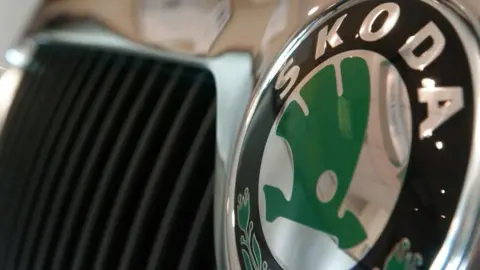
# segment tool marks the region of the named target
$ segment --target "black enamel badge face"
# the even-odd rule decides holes
[[[308,33],[297,41],[298,45],[270,84],[261,95],[243,141],[235,184],[235,233],[238,255],[242,269],[429,269],[444,242],[461,194],[468,166],[473,132],[474,114],[472,74],[466,41],[461,38],[450,18],[458,16],[445,6],[418,0],[406,1],[371,1],[348,2],[310,25]]]

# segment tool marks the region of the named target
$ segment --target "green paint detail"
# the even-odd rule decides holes
[[[343,88],[342,96],[338,96],[334,65],[328,65],[314,75],[308,83],[301,89],[300,94],[308,107],[309,112],[306,116],[297,102],[290,102],[278,124],[277,135],[285,139],[290,146],[293,155],[294,171],[293,190],[290,202],[286,200],[280,189],[269,185],[263,186],[266,202],[266,220],[272,222],[277,218],[282,217],[337,237],[340,248],[345,249],[353,247],[365,240],[367,236],[363,227],[355,215],[348,210],[343,217],[339,217],[339,208],[347,194],[359,157],[366,132],[369,115],[370,91],[370,78],[367,64],[363,59],[356,57],[344,59],[340,65]],[[317,182],[321,174],[327,170],[331,170],[336,173],[338,181],[336,193],[332,199],[326,203],[319,201],[316,194]]]
[[[384,265],[384,270],[415,270],[419,267],[422,266],[423,262],[422,256],[418,253],[412,253],[410,250],[411,244],[408,239],[404,238],[396,244],[394,248],[387,258]]]
[[[253,232],[254,225],[252,221],[250,221],[250,197],[248,188],[246,188],[243,193],[238,195],[237,200],[237,222],[238,226],[242,232],[242,235],[240,236],[241,252],[246,270],[268,270],[268,263],[262,260],[262,256],[260,246],[257,240],[256,236]]]
[[[338,97],[338,114],[339,128],[341,135],[345,138],[351,139],[353,136],[351,128],[350,113],[349,109],[350,105],[348,100],[342,96]]]
[[[244,260],[244,264],[247,270],[253,270],[251,261],[249,255],[249,253],[243,249],[240,251],[242,252],[242,256]]]

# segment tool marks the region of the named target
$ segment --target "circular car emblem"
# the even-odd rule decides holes
[[[468,25],[453,8],[433,1],[348,1],[310,24],[287,47],[276,63],[281,66],[256,94],[237,153],[230,194],[234,224],[232,231],[241,268],[249,270],[286,269],[428,269],[444,244],[457,208],[467,175],[474,130],[474,93],[477,89],[472,77],[474,63],[468,62],[472,52],[477,53],[478,47],[471,39]]]

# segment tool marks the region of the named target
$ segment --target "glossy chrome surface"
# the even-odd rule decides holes
[[[470,163],[467,176],[459,203],[447,237],[438,255],[431,268],[434,269],[475,269],[480,264],[480,253],[478,252],[480,248],[480,203],[478,199],[478,192],[480,192],[480,169],[478,165],[480,162],[480,127],[478,119],[480,119],[480,93],[475,92],[474,98],[475,106],[475,113],[474,134],[472,145],[472,152],[470,158]],[[480,3],[475,1],[467,0],[462,1],[454,0],[448,2],[451,7],[459,11],[470,24],[471,29],[457,29],[462,38],[477,46],[469,54],[471,68],[473,74],[480,74],[480,52],[478,49],[480,30],[480,21],[478,20],[480,12]],[[480,82],[478,76],[474,76],[473,79],[477,90],[480,88]],[[457,17],[457,23],[461,23]]]
[[[142,0],[62,0],[46,2],[31,24],[32,34],[36,42],[64,41],[113,48],[185,62],[206,67],[213,73],[217,86],[218,115],[217,120],[217,153],[215,221],[216,250],[218,269],[240,269],[235,244],[226,240],[233,237],[227,229],[234,225],[232,189],[231,176],[236,170],[235,162],[239,157],[234,155],[234,145],[237,140],[241,146],[242,136],[251,119],[252,114],[264,89],[280,70],[296,46],[309,31],[313,31],[316,23],[308,24],[313,19],[328,14],[333,5],[345,1],[323,0],[235,0],[220,5],[218,0],[200,2],[193,13],[205,15],[212,8],[220,6],[224,13],[220,25],[205,23],[202,28],[206,35],[189,35],[194,23],[187,21],[178,35],[155,31],[155,24],[174,24],[180,21],[175,16],[159,19],[165,12],[164,7],[152,6],[152,1]],[[469,171],[462,197],[449,233],[440,253],[431,269],[469,269],[480,263],[480,206],[477,198],[480,191],[480,169],[475,165],[480,163],[480,129],[475,123],[475,135]],[[429,1],[443,9],[442,5],[447,3],[460,12],[470,24],[471,29],[457,28],[463,39],[473,44],[469,54],[471,67],[477,75],[480,61],[478,46],[480,3],[475,0],[452,0],[439,2]],[[387,136],[384,147],[388,156],[401,162],[407,154],[401,150],[410,141],[400,136]],[[97,23],[73,23],[59,29],[39,30],[49,21],[59,16],[67,16],[73,19],[88,19]],[[293,269],[302,265],[293,258],[286,265]],[[395,121],[395,117],[401,117],[400,113],[392,116],[388,121]],[[479,96],[476,92],[475,103],[478,109]],[[476,108],[475,119],[479,119],[480,111]],[[480,89],[478,79],[474,77],[476,88]],[[241,125],[245,112],[247,117]],[[450,19],[459,21],[459,17]]]

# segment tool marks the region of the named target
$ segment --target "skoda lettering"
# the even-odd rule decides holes
[[[463,107],[463,90],[457,86],[452,86],[444,87],[440,86],[432,87],[422,87],[418,88],[419,101],[428,104],[428,117],[420,124],[420,138],[428,137],[435,129],[457,112]],[[434,22],[430,21],[422,28],[413,35],[407,38],[402,47],[398,49],[398,52],[411,69],[423,70],[429,66],[444,50],[446,40],[443,34]],[[383,3],[372,10],[363,21],[356,37],[360,37],[364,42],[375,42],[389,34],[397,22],[401,13],[400,7],[395,3]],[[337,19],[332,26],[324,26],[318,33],[315,54],[315,59],[323,56],[328,46],[335,48],[343,43],[342,38],[338,35],[338,31],[348,14],[345,14]],[[292,58],[279,74],[275,87],[283,90],[281,95],[282,99],[291,89],[298,77],[300,67],[294,63]],[[428,39],[432,39],[432,44],[420,55],[415,55],[413,51]],[[373,33],[372,27],[382,13],[387,14],[387,18],[382,22],[382,26]],[[290,84],[287,87],[283,87],[286,83]]]

